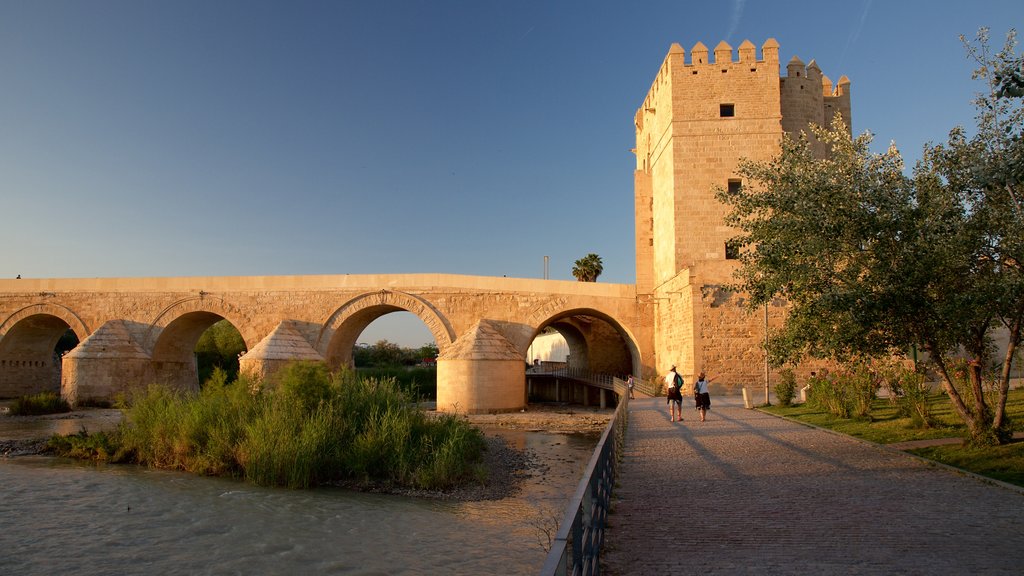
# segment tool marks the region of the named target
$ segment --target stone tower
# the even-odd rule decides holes
[[[850,126],[850,81],[842,76],[835,88],[813,60],[806,66],[795,56],[787,66],[787,77],[780,76],[779,44],[771,38],[761,46],[761,58],[757,58],[756,47],[747,40],[739,46],[737,59],[730,44],[720,42],[710,58],[707,47],[698,42],[689,53],[673,43],[635,117],[636,141],[635,201],[637,294],[653,310],[655,366],[662,373],[673,363],[688,380],[705,368],[723,381],[749,385],[763,381],[761,344],[766,319],[745,313],[740,297],[722,289],[731,279],[735,264],[726,245],[735,232],[723,222],[728,209],[714,198],[715,189],[740,185],[736,169],[741,159],[764,161],[779,155],[783,133],[797,134],[812,122],[826,126],[837,111]],[[769,314],[776,323],[781,316],[781,308]]]

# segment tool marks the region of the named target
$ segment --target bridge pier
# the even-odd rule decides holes
[[[283,321],[266,337],[254,346],[241,357],[239,361],[240,371],[261,380],[272,377],[279,369],[289,362],[296,361],[324,361],[324,359],[309,343],[301,334],[292,321]]]
[[[60,377],[59,360],[50,357],[41,359],[34,357],[29,358],[7,355],[0,359],[0,398],[10,398],[47,392],[58,392],[60,387]]]
[[[134,340],[123,321],[112,321],[104,324],[63,357],[60,387],[62,397],[73,406],[83,403],[96,402],[110,402],[118,394],[139,386],[146,386],[153,381],[154,372],[150,356]]]
[[[437,411],[473,414],[506,412],[521,410],[526,407],[526,392],[525,361],[508,340],[485,320],[481,320],[439,356],[437,363]]]

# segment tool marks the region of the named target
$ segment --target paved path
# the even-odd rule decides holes
[[[930,466],[907,454],[804,426],[742,407],[740,397],[715,397],[707,422],[701,423],[690,403],[683,423],[670,423],[664,398],[631,400],[627,441],[615,490],[602,559],[603,572],[610,575],[713,574],[1024,574],[1024,494],[940,467]]]

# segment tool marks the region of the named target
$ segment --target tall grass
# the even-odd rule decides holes
[[[485,444],[481,432],[456,416],[433,417],[416,407],[408,393],[393,379],[360,378],[351,372],[330,373],[321,363],[290,363],[269,382],[253,382],[244,378],[227,384],[225,376],[216,374],[199,393],[184,394],[152,386],[129,400],[125,421],[114,435],[113,461],[125,461],[204,474],[241,477],[257,484],[299,488],[335,482],[387,485],[427,489],[441,489],[484,478],[480,461]]]
[[[871,405],[877,397],[879,381],[871,364],[862,362],[853,365],[848,369],[831,374],[816,376],[810,380],[811,387],[808,396],[808,404],[840,418],[871,418]]]
[[[416,367],[412,368],[396,367],[384,368],[358,368],[357,371],[363,378],[394,379],[403,390],[407,390],[414,399],[436,399],[437,389],[437,369],[428,367]]]
[[[61,413],[69,412],[71,409],[69,404],[62,398],[54,392],[44,392],[33,395],[20,397],[13,401],[9,410],[11,415],[39,415]]]

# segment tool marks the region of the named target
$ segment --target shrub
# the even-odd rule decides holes
[[[845,370],[831,374],[827,373],[810,379],[811,387],[808,398],[808,405],[830,413],[838,418],[870,418],[870,410],[879,386],[879,379],[870,362],[858,362]]]
[[[845,384],[849,390],[847,397],[849,404],[849,411],[855,418],[869,418],[872,404],[877,397],[877,391],[879,387],[879,381],[871,362],[863,361],[854,365],[850,371],[846,373]]]
[[[796,392],[796,379],[792,370],[788,368],[780,371],[780,379],[775,386],[775,393],[780,405],[787,406],[791,405]]]
[[[63,436],[55,434],[47,443],[46,450],[68,457],[86,460],[103,461],[116,461],[118,444],[114,436],[105,432],[89,434],[84,429],[77,433]]]
[[[931,428],[935,423],[934,417],[931,413],[929,406],[930,389],[923,375],[905,368],[899,379],[899,388],[902,393],[898,398],[897,404],[901,415],[910,416],[913,427],[920,428]]]
[[[481,432],[455,416],[431,417],[412,403],[410,395],[393,379],[363,379],[348,371],[332,374],[320,363],[295,363],[284,367],[270,388],[243,378],[231,383],[205,386],[199,393],[182,393],[154,386],[130,396],[125,418],[118,430],[93,447],[85,437],[53,441],[54,449],[64,455],[125,461],[204,474],[243,477],[256,484],[304,487],[339,481],[439,489],[482,478],[481,455],[485,445]],[[215,373],[210,382],[224,380]]]
[[[323,362],[304,361],[287,363],[275,376],[278,392],[287,395],[296,403],[304,413],[310,413],[323,403],[328,402],[333,394],[331,373]]]
[[[847,391],[839,375],[824,374],[811,379],[811,387],[807,403],[816,408],[830,413],[839,418],[850,418],[850,408]]]
[[[358,372],[361,377],[367,379],[394,379],[402,389],[408,391],[413,399],[436,399],[437,387],[437,369],[432,367],[423,367],[409,368],[391,367],[389,368],[359,368]]]
[[[62,398],[53,392],[44,392],[29,396],[23,396],[15,400],[10,407],[10,415],[39,415],[61,413],[69,412],[71,409],[69,404]]]

